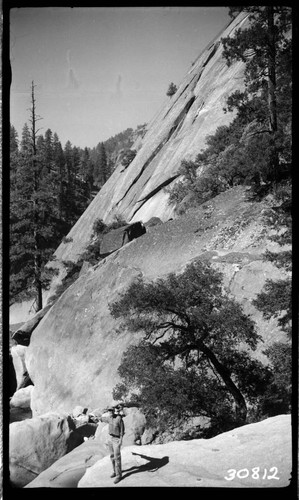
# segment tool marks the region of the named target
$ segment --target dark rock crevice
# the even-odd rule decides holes
[[[220,42],[215,43],[212,47],[212,49],[204,63],[202,65],[203,69],[204,68],[215,54],[220,44]]]
[[[177,95],[175,100],[174,100],[172,105],[168,110],[165,115],[164,118],[165,119],[166,117],[170,112],[175,104],[180,98],[189,86],[191,86],[191,84],[196,77],[197,77],[197,79],[195,83],[193,84],[193,88],[189,90],[193,91],[194,88],[201,76],[201,71],[199,75],[195,74],[192,79],[188,83],[180,93],[180,94]]]
[[[178,123],[173,126],[174,130],[171,129],[171,135],[173,135],[174,131],[177,135],[184,122],[184,120],[189,110],[193,104],[196,98],[197,97],[193,95],[189,100],[184,108],[180,114],[178,118]]]
[[[137,201],[137,203],[141,203],[141,204],[134,212],[132,217],[135,216],[135,215],[146,202],[158,192],[162,189],[168,185],[174,180],[181,175],[179,174],[177,174],[167,179],[162,183],[154,189],[143,198]]]
[[[138,175],[135,177],[123,196],[116,205],[117,207],[121,203],[131,189],[137,182],[140,178],[143,173],[148,166],[153,160],[176,131],[181,127],[186,116],[188,112],[196,98],[193,94],[190,99],[186,103],[183,109],[180,113],[176,119],[167,136],[157,147],[144,164]]]
[[[150,156],[146,162],[144,164],[138,175],[135,177],[123,196],[119,200],[116,205],[117,206],[121,203],[131,189],[137,182],[140,178],[143,173],[148,166],[159,152],[165,144],[166,140],[163,140],[158,146]]]

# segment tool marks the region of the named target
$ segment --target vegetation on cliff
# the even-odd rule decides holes
[[[279,326],[286,335],[284,342],[275,342],[264,351],[271,363],[273,374],[273,378],[267,389],[267,393],[264,402],[264,411],[271,416],[274,408],[276,412],[282,412],[291,405],[292,391],[292,291],[292,255],[291,251],[292,235],[291,183],[287,181],[279,185],[275,193],[275,200],[277,205],[265,213],[265,223],[271,228],[276,230],[270,239],[278,243],[282,249],[278,252],[265,252],[264,259],[269,261],[284,271],[284,277],[277,281],[271,279],[267,280],[263,289],[252,302],[256,308],[261,311],[266,319],[276,318]]]
[[[249,13],[250,28],[237,30],[235,36],[222,39],[224,50],[223,54],[228,64],[239,60],[245,63],[245,88],[243,92],[237,90],[227,98],[225,112],[235,111],[236,114],[230,125],[217,128],[215,134],[206,138],[207,147],[198,154],[194,161],[182,161],[180,173],[184,177],[169,190],[169,203],[177,206],[178,213],[193,205],[200,204],[231,187],[240,184],[251,186],[254,196],[261,196],[276,188],[279,183],[290,176],[291,166],[292,60],[292,44],[290,35],[291,25],[291,8],[268,6],[266,7],[240,7],[231,9],[232,15],[243,9]],[[184,205],[179,204],[185,199]]]
[[[103,257],[101,253],[101,246],[104,235],[115,229],[125,226],[128,223],[121,217],[116,216],[114,221],[110,224],[106,225],[101,219],[96,219],[93,224],[92,234],[88,245],[83,253],[81,254],[76,262],[70,261],[70,260],[62,262],[66,270],[66,275],[62,280],[60,285],[56,288],[55,293],[51,298],[52,301],[57,300],[60,295],[78,278],[84,262],[93,265],[97,264]]]
[[[235,185],[249,185],[251,196],[258,199],[270,193],[273,199],[273,206],[265,215],[265,225],[275,233],[270,238],[282,247],[279,252],[266,252],[264,258],[284,271],[285,277],[277,281],[268,279],[263,289],[253,301],[254,306],[261,311],[266,319],[276,318],[279,326],[286,334],[285,342],[274,342],[264,353],[268,356],[272,372],[271,379],[261,400],[259,412],[270,416],[290,409],[292,388],[291,382],[292,364],[291,328],[292,310],[291,261],[292,225],[291,202],[291,179],[292,157],[291,134],[292,108],[292,68],[291,9],[287,7],[269,6],[265,7],[244,7],[231,8],[232,17],[242,9],[248,12],[251,24],[248,29],[238,30],[234,38],[222,39],[225,57],[228,65],[237,60],[245,62],[245,88],[243,92],[237,91],[228,97],[225,112],[236,111],[236,116],[229,126],[218,127],[214,135],[207,137],[207,147],[199,153],[194,161],[182,161],[180,172],[183,178],[169,190],[169,204],[176,204],[176,212],[182,213],[191,206],[199,205]]]

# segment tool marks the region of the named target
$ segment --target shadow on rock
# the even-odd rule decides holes
[[[148,463],[144,464],[140,466],[134,466],[129,469],[122,470],[125,474],[122,475],[122,480],[131,475],[137,473],[148,471],[154,472],[168,463],[169,463],[169,457],[167,456],[160,458],[151,457],[144,455],[132,452],[132,455],[140,456],[142,458],[148,460]]]

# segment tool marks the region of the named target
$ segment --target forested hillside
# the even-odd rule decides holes
[[[38,103],[35,98],[34,90],[35,86],[32,81],[31,94],[31,104],[28,120],[24,125],[20,140],[13,124],[10,130],[11,227],[10,264],[10,304],[29,298],[35,297],[37,311],[42,307],[42,290],[47,288],[53,274],[44,265],[51,259],[56,248],[63,241],[67,241],[66,235],[113,172],[117,163],[122,161],[124,165],[129,152],[134,155],[130,148],[145,126],[139,126],[135,132],[130,128],[100,143],[94,148],[80,148],[67,141],[63,148],[57,134],[49,129],[42,135],[38,126],[39,116],[37,115]]]

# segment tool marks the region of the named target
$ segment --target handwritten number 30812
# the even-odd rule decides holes
[[[227,471],[228,475],[223,477],[227,480],[230,481],[236,478],[243,479],[248,477],[251,475],[252,479],[266,479],[270,480],[272,479],[279,480],[279,477],[277,475],[278,471],[277,467],[273,467],[269,469],[269,475],[267,469],[263,469],[263,475],[261,475],[262,471],[261,472],[260,467],[255,467],[251,469],[251,472],[246,468],[238,470],[234,469],[230,469]]]

